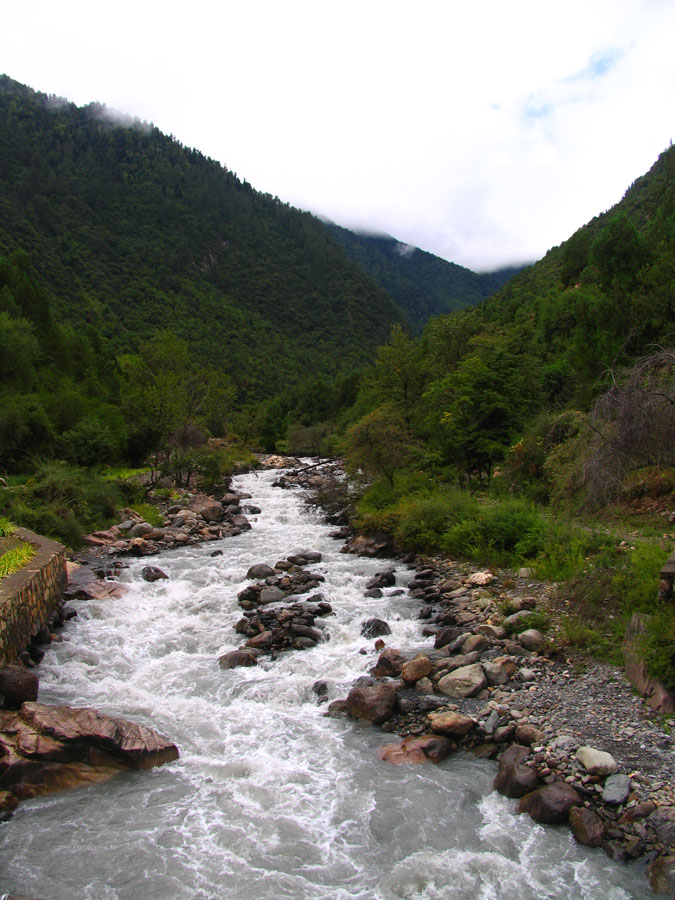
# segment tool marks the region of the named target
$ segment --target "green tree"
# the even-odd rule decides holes
[[[384,477],[393,488],[395,473],[411,464],[418,450],[410,434],[402,425],[398,412],[390,406],[382,406],[367,414],[348,430],[344,444],[348,467],[354,472],[359,472],[370,478]]]
[[[374,372],[374,379],[381,400],[389,404],[399,411],[406,428],[410,430],[421,399],[424,378],[421,366],[421,356],[417,342],[406,334],[399,324],[392,326],[389,343],[378,348]]]

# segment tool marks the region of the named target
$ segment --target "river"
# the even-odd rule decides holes
[[[360,637],[360,622],[376,614],[391,623],[390,647],[422,648],[417,603],[388,589],[383,600],[364,598],[364,583],[384,563],[343,554],[318,516],[306,510],[300,493],[271,487],[279,473],[269,471],[237,477],[236,488],[251,493],[262,514],[251,517],[253,529],[233,538],[165,553],[151,560],[171,577],[151,584],[139,577],[148,560],[132,560],[121,576],[132,588],[122,599],[76,603],[78,612],[40,664],[41,701],[91,707],[152,726],[180,746],[180,761],[149,772],[125,774],[106,784],[76,789],[24,803],[9,822],[0,825],[0,890],[50,900],[429,900],[623,900],[652,897],[641,866],[625,867],[575,844],[566,828],[544,828],[515,813],[515,802],[491,792],[496,765],[459,752],[439,765],[393,767],[377,759],[377,748],[393,739],[373,727],[326,717],[311,687],[319,678],[329,684],[329,700],[345,696],[350,682],[374,664],[373,642]],[[242,615],[236,599],[252,563],[273,562],[303,550],[320,550],[324,561],[310,568],[325,575],[324,593],[336,614],[324,620],[331,639],[310,650],[291,652],[253,667],[221,671],[217,657],[242,643],[232,627]],[[412,575],[398,566],[399,587]]]

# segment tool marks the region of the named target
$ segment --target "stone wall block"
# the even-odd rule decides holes
[[[24,568],[0,581],[0,665],[12,664],[42,627],[48,624],[60,601],[67,582],[65,546],[29,531],[20,528],[15,531],[16,536],[36,547],[37,553]]]

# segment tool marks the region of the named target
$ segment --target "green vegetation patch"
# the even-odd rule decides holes
[[[12,549],[8,550],[0,556],[0,579],[12,574],[23,568],[27,563],[36,553],[36,548],[27,543],[23,543]]]

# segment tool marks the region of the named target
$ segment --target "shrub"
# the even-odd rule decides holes
[[[416,551],[429,552],[439,550],[442,546],[443,533],[454,523],[465,521],[476,514],[478,507],[476,500],[467,492],[460,489],[441,489],[434,492],[418,495],[402,502],[399,506],[399,521],[395,531],[396,540],[404,548]]]
[[[659,574],[668,554],[658,544],[643,543],[637,545],[635,550],[629,552],[625,566],[612,578],[612,588],[620,603],[620,607],[626,622],[634,612],[653,613],[658,592]]]
[[[535,555],[544,547],[546,539],[546,528],[542,516],[530,502],[518,499],[507,499],[500,502],[477,507],[475,516],[463,518],[451,525],[442,537],[441,546],[448,552],[466,556],[473,556],[484,562],[515,564]]]
[[[668,690],[675,693],[675,608],[671,605],[660,605],[655,614],[646,620],[646,633],[643,641],[642,648],[648,671],[652,677],[661,681]]]

